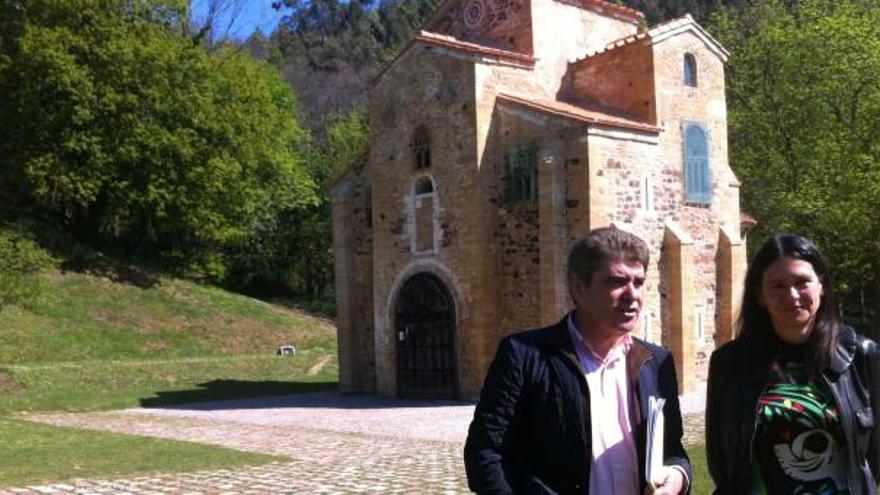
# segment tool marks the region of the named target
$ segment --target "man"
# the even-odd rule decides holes
[[[574,244],[568,259],[568,289],[576,309],[553,326],[512,335],[503,339],[489,370],[464,449],[469,488],[480,493],[571,493],[599,495],[687,494],[692,471],[681,441],[682,428],[674,366],[670,353],[661,347],[632,338],[644,300],[645,273],[649,259],[648,247],[639,237],[615,228],[596,229]],[[650,396],[665,398],[664,467],[652,490],[645,479],[646,415]]]

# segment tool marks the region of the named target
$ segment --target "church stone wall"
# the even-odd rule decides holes
[[[371,204],[370,188],[364,181],[364,163],[358,163],[335,185],[331,193],[334,246],[343,246],[347,248],[334,250],[335,287],[337,314],[336,321],[338,337],[340,388],[343,392],[371,393],[375,391],[375,360],[373,322],[372,275],[373,252],[372,245],[372,230],[370,226]]]
[[[477,173],[474,95],[474,65],[468,59],[435,47],[417,45],[385,74],[371,94],[370,109],[373,136],[369,159],[369,176],[372,184],[374,239],[375,252],[381,254],[374,257],[374,302],[376,337],[377,387],[380,394],[396,395],[396,346],[394,328],[394,291],[407,277],[421,270],[430,271],[444,280],[456,300],[459,388],[462,396],[474,396],[478,393],[485,364],[485,336],[480,330],[490,324],[492,303],[485,293],[495,294],[491,279],[486,272],[488,260],[494,259],[494,253],[487,249],[483,221],[483,204],[478,194],[479,178]],[[428,174],[435,184],[433,200],[435,249],[423,252],[414,250],[413,236],[417,235],[413,186],[415,179]],[[431,163],[429,168],[417,169],[409,146],[413,130],[421,125],[429,131]]]
[[[538,59],[535,70],[535,80],[543,87],[551,89],[555,95],[568,68],[568,63],[603,49],[609,43],[636,33],[638,28],[635,22],[614,18],[576,4],[555,0],[532,0],[532,19],[534,38],[534,56]]]
[[[705,43],[691,31],[686,31],[657,42],[654,46],[658,123],[662,129],[659,154],[663,157],[662,190],[659,195],[670,207],[670,216],[694,241],[690,249],[693,260],[694,307],[689,318],[692,332],[696,333],[697,318],[702,318],[703,330],[701,338],[695,338],[694,347],[696,363],[695,370],[698,380],[705,380],[708,369],[708,358],[715,346],[716,324],[721,313],[717,309],[719,271],[715,261],[718,256],[720,232],[722,224],[739,236],[739,185],[728,164],[727,145],[727,125],[723,61],[707,47]],[[705,126],[709,135],[709,160],[713,184],[713,197],[710,205],[692,205],[684,202],[683,175],[684,168],[683,125],[687,122],[696,122]],[[684,84],[684,57],[688,52],[695,57],[697,69],[697,86],[692,88]]]

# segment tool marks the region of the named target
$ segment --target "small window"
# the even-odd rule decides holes
[[[415,131],[411,143],[411,150],[415,166],[418,169],[430,167],[430,139],[427,129],[423,126],[419,126]]]
[[[364,192],[364,205],[365,217],[366,223],[368,228],[372,228],[372,202],[371,189],[368,185]]]
[[[646,173],[642,178],[640,191],[641,201],[641,206],[644,211],[654,211],[654,200],[653,181],[650,175]]]
[[[533,144],[527,144],[511,149],[507,155],[507,199],[511,202],[535,202],[537,198],[537,147]]]
[[[700,306],[695,307],[695,321],[696,339],[701,342],[704,338],[704,309]]]
[[[416,180],[414,188],[414,193],[417,195],[428,194],[434,192],[433,183],[430,177],[425,176],[420,178]]]
[[[697,87],[697,66],[695,58],[693,54],[687,53],[684,57],[683,74],[683,78],[685,86],[693,87]]]
[[[418,253],[432,252],[435,248],[435,203],[436,197],[434,184],[432,178],[426,175],[417,178],[413,184],[412,219],[413,224],[411,246],[413,252]]]
[[[684,137],[684,175],[685,201],[689,203],[702,204],[710,204],[712,200],[712,180],[709,166],[708,143],[707,131],[699,124],[688,123],[684,125],[683,131]]]

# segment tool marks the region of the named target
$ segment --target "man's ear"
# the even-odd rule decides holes
[[[585,289],[584,283],[578,275],[574,273],[568,273],[568,284],[569,294],[572,299],[575,300],[577,299],[579,295],[583,293]]]

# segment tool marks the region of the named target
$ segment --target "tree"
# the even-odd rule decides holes
[[[0,64],[0,189],[18,203],[55,216],[82,241],[108,240],[125,246],[130,254],[157,256],[192,274],[221,278],[229,264],[228,253],[259,230],[256,226],[267,212],[303,207],[315,202],[315,187],[301,160],[308,137],[295,119],[296,99],[275,68],[226,46],[209,53],[180,27],[186,16],[186,2],[151,0],[34,0],[22,4],[20,33],[6,62]]]
[[[866,293],[880,304],[880,215],[875,211],[880,204],[880,85],[876,84],[880,68],[880,2],[873,0],[808,0],[790,3],[779,0],[762,0],[744,8],[723,10],[713,21],[713,30],[732,53],[729,63],[728,91],[731,163],[743,185],[743,208],[759,220],[758,241],[773,232],[792,231],[812,237],[830,257],[849,309],[857,308]],[[874,316],[874,336],[880,335],[880,318]]]

